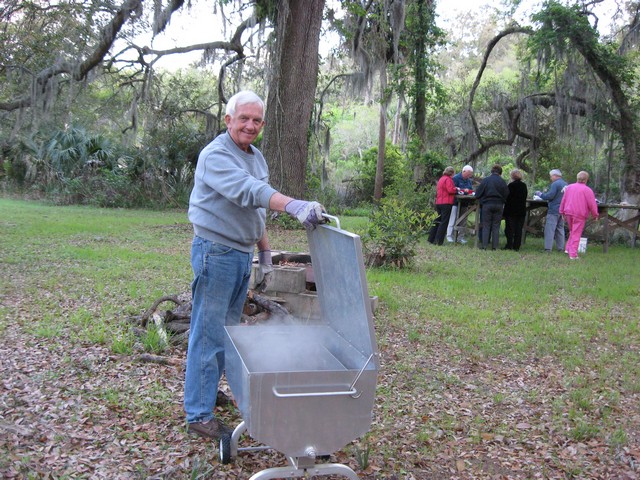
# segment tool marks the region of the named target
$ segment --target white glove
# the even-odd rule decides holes
[[[273,268],[272,261],[271,250],[265,250],[258,253],[259,263],[259,268],[256,277],[256,285],[255,289],[258,293],[262,293],[267,289],[270,282],[271,277],[273,273]]]
[[[290,215],[295,218],[307,228],[313,229],[317,225],[326,222],[326,219],[321,215],[327,212],[320,203],[313,201],[314,202],[309,202],[301,200],[293,200],[285,206],[285,211]]]

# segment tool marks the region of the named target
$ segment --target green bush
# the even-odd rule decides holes
[[[374,197],[375,180],[377,164],[378,146],[371,148],[362,155],[357,180],[355,180],[353,185],[355,196],[357,201],[371,201]],[[395,185],[406,177],[407,173],[406,159],[398,146],[392,144],[388,141],[385,148],[385,153],[383,177],[383,195],[388,195],[390,190],[393,190]]]
[[[379,208],[375,209],[370,216],[367,230],[362,237],[363,246],[368,266],[393,266],[399,268],[409,267],[416,254],[416,247],[420,239],[426,232],[435,215],[434,213],[417,212],[409,207],[404,201],[396,197],[383,199],[380,204]]]

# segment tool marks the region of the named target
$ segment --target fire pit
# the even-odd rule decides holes
[[[307,233],[321,314],[319,318],[307,316],[303,319],[287,319],[283,322],[271,321],[264,325],[243,325],[226,327],[226,376],[243,419],[230,438],[222,438],[220,446],[221,459],[225,464],[240,451],[273,448],[285,454],[291,466],[264,470],[253,476],[252,480],[335,474],[357,479],[355,472],[343,464],[315,464],[316,457],[330,455],[369,430],[374,399],[378,366],[372,315],[359,236],[340,229],[339,222],[336,218],[337,227],[322,225]],[[238,449],[238,441],[245,431],[256,441],[269,446]]]

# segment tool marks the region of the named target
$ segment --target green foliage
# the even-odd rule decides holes
[[[341,214],[346,206],[344,197],[341,197],[334,187],[326,181],[323,186],[318,174],[308,171],[306,176],[307,186],[307,198],[320,202],[330,214],[335,215]]]
[[[392,76],[399,92],[409,94],[413,99],[413,112],[415,119],[412,126],[417,133],[425,130],[426,110],[430,108],[439,109],[443,108],[447,100],[447,94],[438,74],[441,66],[436,59],[435,51],[445,45],[445,32],[436,25],[435,6],[432,2],[408,2],[406,16],[405,28],[402,35],[401,46],[408,53],[408,61],[395,67],[392,71]]]
[[[366,470],[369,465],[369,458],[371,451],[371,446],[368,441],[364,443],[366,444],[362,447],[354,447],[354,454],[359,467],[362,470]]]
[[[285,230],[303,230],[304,228],[302,224],[296,219],[285,213],[279,212],[272,215],[268,218],[268,225],[276,225],[281,228]]]
[[[135,341],[135,337],[130,329],[125,329],[116,335],[115,335],[112,342],[111,349],[113,353],[124,355],[129,355],[133,353]]]
[[[63,181],[58,197],[58,203],[69,204],[86,204],[101,207],[131,207],[139,205],[142,200],[142,192],[124,173],[104,169],[96,172],[73,178]]]
[[[354,183],[356,195],[356,199],[362,201],[372,201],[374,194],[375,180],[377,164],[378,150],[378,146],[371,148],[363,154],[359,169],[359,176]],[[407,168],[405,159],[399,147],[387,141],[385,149],[384,168],[383,194],[387,195],[391,189],[407,175]]]
[[[145,351],[154,353],[158,354],[164,352],[168,345],[167,333],[162,331],[154,324],[150,323],[147,328],[146,333],[141,339],[143,346]]]
[[[409,157],[409,164],[415,169],[416,175],[416,181],[419,186],[426,186],[435,184],[442,174],[447,165],[447,160],[446,156],[437,151],[431,150],[422,153],[419,141],[415,140],[409,143],[408,153]]]
[[[557,62],[564,60],[573,55],[573,49],[577,50],[593,65],[597,64],[605,70],[604,74],[608,77],[618,78],[624,83],[631,86],[635,77],[634,68],[625,57],[619,55],[616,45],[609,43],[601,43],[596,29],[590,24],[588,13],[580,4],[566,6],[556,1],[548,1],[541,10],[532,16],[532,20],[537,23],[539,27],[529,39],[529,50],[536,53],[543,60],[542,67],[549,67],[547,72],[552,71]]]
[[[79,173],[86,167],[112,167],[114,163],[113,151],[108,140],[100,135],[90,135],[83,128],[73,127],[56,132],[46,144],[46,154],[50,167],[57,176],[64,178],[71,177]]]
[[[363,247],[367,255],[367,263],[371,266],[394,266],[398,268],[408,267],[416,253],[416,247],[420,239],[426,232],[430,223],[436,215],[413,211],[405,202],[394,197],[389,197],[382,200],[380,206],[372,212],[366,233],[362,237]]]

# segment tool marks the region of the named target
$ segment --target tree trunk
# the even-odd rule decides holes
[[[416,39],[414,47],[415,51],[414,63],[415,75],[415,97],[414,101],[415,115],[415,131],[420,143],[420,151],[422,152],[426,145],[426,68],[424,60],[426,49],[425,45],[427,30],[425,27],[428,6],[424,0],[417,0],[418,10],[418,34],[422,34]],[[431,2],[427,2],[430,6]]]
[[[308,148],[308,133],[317,82],[319,37],[325,0],[315,0],[311,2],[300,0],[278,0],[276,36],[271,71],[265,118],[266,122],[263,141],[263,152],[270,168],[270,182],[273,187],[286,194],[298,198],[305,197],[305,179]]]
[[[378,202],[382,199],[384,179],[384,164],[386,149],[386,117],[388,102],[388,95],[386,91],[387,83],[386,68],[383,66],[380,71],[380,87],[381,91],[380,108],[379,130],[378,147],[378,151],[374,189],[374,201]]]

